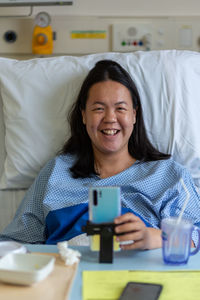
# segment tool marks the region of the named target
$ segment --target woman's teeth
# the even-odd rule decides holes
[[[115,129],[108,129],[106,130],[102,130],[102,134],[103,133],[107,135],[114,135],[119,131]]]

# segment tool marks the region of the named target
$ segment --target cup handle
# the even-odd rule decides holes
[[[193,226],[193,230],[192,231],[196,230],[198,233],[198,243],[195,249],[191,252],[190,251],[190,255],[195,255],[200,249],[200,230],[197,226]]]

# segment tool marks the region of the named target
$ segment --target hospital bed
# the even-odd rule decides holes
[[[154,146],[163,152],[171,153],[176,161],[186,166],[190,170],[198,191],[200,184],[200,57],[200,53],[187,51],[157,51],[126,53],[106,53],[96,54],[80,57],[69,56],[42,58],[22,61],[0,58],[0,231],[9,223],[13,216],[26,191],[32,183],[38,172],[49,159],[55,155],[69,135],[69,128],[67,122],[67,113],[71,105],[76,98],[82,82],[89,70],[98,60],[105,59],[116,60],[128,71],[135,82],[140,94],[143,110],[145,123],[148,135]]]

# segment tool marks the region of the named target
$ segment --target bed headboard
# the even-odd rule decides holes
[[[23,189],[29,187],[42,166],[61,148],[69,133],[66,118],[67,112],[78,94],[82,82],[89,70],[100,59],[113,59],[120,63],[130,74],[135,82],[140,94],[142,103],[145,123],[148,135],[153,144],[162,152],[171,153],[175,160],[188,167],[191,172],[196,184],[200,187],[200,136],[199,132],[200,126],[200,54],[195,52],[172,50],[174,51],[158,51],[127,53],[107,53],[76,57],[69,56],[46,58],[40,58],[24,61],[0,58],[0,141],[1,145],[0,156],[0,189]]]

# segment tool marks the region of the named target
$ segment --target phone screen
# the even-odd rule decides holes
[[[156,300],[158,299],[162,289],[162,285],[158,284],[154,284],[135,282],[129,282],[124,289],[119,299],[120,300],[133,300],[131,299],[138,300],[142,300],[146,299],[151,300]]]

